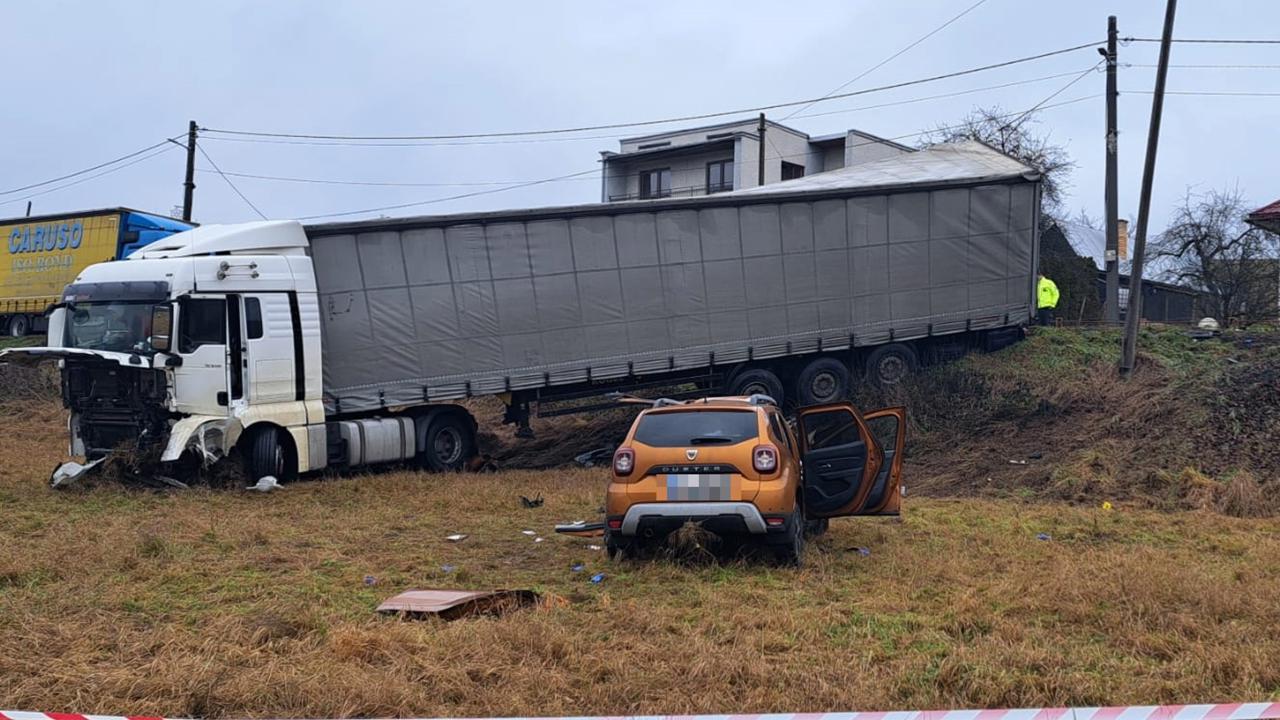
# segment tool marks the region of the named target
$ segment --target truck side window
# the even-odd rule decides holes
[[[252,297],[248,297],[244,299],[245,305],[245,325],[248,339],[260,339],[264,336],[261,306],[260,299]]]
[[[226,301],[221,299],[188,299],[181,307],[179,323],[179,353],[190,353],[202,345],[215,344],[220,345],[225,344]]]

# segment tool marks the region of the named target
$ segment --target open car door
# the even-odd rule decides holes
[[[846,516],[862,513],[882,471],[893,463],[886,461],[884,452],[860,412],[848,402],[802,408],[797,414],[803,466],[804,506],[810,518]]]
[[[872,485],[863,507],[857,514],[899,515],[901,500],[901,477],[906,431],[906,409],[902,407],[890,407],[867,413],[863,417],[884,454],[884,462]]]

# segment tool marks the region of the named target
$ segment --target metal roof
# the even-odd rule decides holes
[[[1280,233],[1280,200],[1277,201],[1256,210],[1251,213],[1246,217],[1246,221],[1250,224],[1267,231],[1275,233]]]

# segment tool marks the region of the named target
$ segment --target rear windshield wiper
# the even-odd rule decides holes
[[[710,444],[730,444],[737,442],[734,438],[722,436],[700,436],[691,438],[689,442],[693,445]]]

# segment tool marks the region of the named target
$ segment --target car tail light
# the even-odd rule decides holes
[[[771,527],[779,527],[783,525],[785,521],[785,519],[781,517],[766,517],[765,520],[767,525]]]
[[[621,529],[622,525],[622,518],[615,518],[613,519],[609,519],[607,524],[610,530],[617,530]]]
[[[614,473],[619,476],[628,476],[635,470],[635,455],[633,450],[624,447],[618,449],[614,455],[613,466]]]
[[[770,474],[777,470],[778,466],[778,458],[777,449],[770,445],[760,445],[753,448],[752,459],[753,467],[758,473],[765,474]]]

